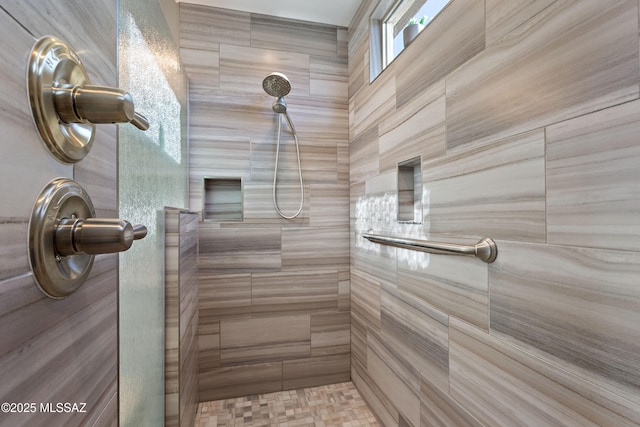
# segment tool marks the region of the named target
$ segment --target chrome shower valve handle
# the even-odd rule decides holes
[[[95,124],[110,123],[130,123],[142,130],[149,129],[149,122],[144,116],[136,112],[131,95],[122,89],[91,85],[86,71],[78,56],[68,45],[52,36],[44,36],[35,43],[30,56],[27,75],[29,99],[34,122],[42,140],[53,156],[63,163],[76,163],[87,155],[92,145],[95,133]]]

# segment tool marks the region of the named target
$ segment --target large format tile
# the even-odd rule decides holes
[[[309,55],[294,52],[271,50],[259,48],[235,46],[223,44],[220,47],[220,88],[230,93],[244,94],[249,93],[263,94],[267,97],[262,88],[263,79],[273,71],[286,70],[286,76],[291,82],[291,96],[309,96]]]
[[[640,144],[637,131],[640,127],[640,102],[635,101],[547,127],[547,226],[549,243],[636,251],[640,250],[640,172],[638,166],[640,159]]]
[[[379,388],[384,390],[385,395],[398,411],[399,415],[406,418],[415,426],[420,425],[419,374],[394,357],[390,355],[389,351],[374,334],[370,334],[368,342],[369,348],[374,350],[369,352],[367,362],[367,373],[373,381]]]
[[[0,309],[0,373],[3,379],[0,389],[0,399],[4,402],[69,402],[86,403],[85,413],[63,413],[55,414],[40,412],[34,414],[16,413],[4,415],[0,423],[9,426],[55,425],[75,426],[93,424],[116,391],[117,375],[117,299],[116,256],[103,256],[95,262],[90,278],[77,292],[63,300],[53,300],[43,295],[36,287],[30,274],[0,282],[2,293]]]
[[[199,293],[198,304],[201,333],[205,333],[209,325],[224,319],[241,318],[250,317],[251,309],[251,274],[233,274],[227,275],[207,274],[200,272],[198,279],[198,287]]]
[[[639,69],[638,62],[638,2],[634,0],[614,2],[604,4],[596,0],[587,0],[578,2],[556,2],[526,22],[500,41],[495,43],[447,77],[447,146],[451,148],[516,134],[597,110],[638,97]]]
[[[213,8],[205,6],[180,2],[180,47],[196,49],[211,49],[215,46],[223,43],[233,45],[250,46],[250,13],[235,11],[229,9]]]
[[[311,313],[326,310],[338,310],[338,289],[337,270],[304,271],[269,273],[253,273],[251,283],[251,311],[255,314],[264,314],[277,315],[297,313]]]
[[[350,380],[350,357],[348,353],[341,354],[283,361],[283,389],[287,390],[312,387],[328,384],[334,384]]]
[[[422,376],[421,379],[420,395],[421,405],[421,426],[436,426],[479,427],[483,425],[467,412],[463,406],[453,399],[449,394],[444,392],[432,383],[428,377]]]
[[[332,57],[337,56],[337,30],[336,26],[280,18],[272,16],[251,14],[251,46],[258,48]]]
[[[303,266],[310,268],[342,268],[349,265],[349,248],[344,244],[348,241],[349,231],[347,227],[310,227],[306,228],[287,228],[282,230],[282,269],[293,268],[297,269]]]
[[[252,364],[209,369],[200,371],[199,376],[199,398],[201,402],[273,392],[282,390],[282,361],[277,362]]]
[[[352,271],[351,276],[351,301],[352,315],[361,320],[364,328],[373,327],[376,331],[380,331],[381,307],[381,283],[371,276],[365,273]]]
[[[445,121],[445,107],[444,86],[440,85],[441,96],[429,102],[420,98],[425,103],[423,107],[408,117],[406,112],[402,109],[391,115],[389,119],[381,122],[380,127],[379,147],[380,161],[380,172],[396,171],[398,164],[419,157],[424,160],[442,155],[446,152]]]
[[[350,354],[350,312],[327,312],[325,313],[311,314],[311,356],[317,356],[339,354]]]
[[[233,319],[221,321],[220,332],[221,364],[225,366],[246,363],[256,363],[298,358],[309,357],[311,349],[311,336],[310,315],[299,315],[246,319]]]
[[[199,263],[200,273],[241,273],[279,270],[281,266],[281,229],[219,229],[202,222],[200,227],[199,244]]]
[[[401,359],[419,373],[441,388],[447,390],[449,374],[448,335],[448,315],[401,291],[395,289],[391,286],[383,286],[381,294],[381,334],[387,346],[397,351]],[[413,378],[416,383],[415,391],[419,390],[419,375]]]
[[[565,365],[550,362],[532,355],[451,317],[450,331],[451,396],[472,415],[486,425],[510,427],[516,425],[557,426],[636,425],[640,420],[640,413],[637,406],[615,394],[594,388],[594,383],[568,372]]]
[[[491,333],[498,335],[540,355],[550,355],[568,365],[572,370],[589,379],[600,388],[625,397],[636,404],[640,403],[640,361],[637,356],[640,352],[640,333],[637,325],[640,320],[640,290],[637,285],[640,272],[640,253],[544,245],[532,245],[500,242],[501,251],[497,260],[490,268],[489,277],[491,301],[490,307]]]
[[[552,4],[556,0],[540,0],[532,2],[520,1],[485,0],[486,6],[485,17],[486,15],[486,44],[489,46],[504,37],[537,14],[545,8]]]
[[[62,176],[73,177],[73,167],[59,163],[50,154],[41,141],[32,120],[30,107],[26,93],[27,55],[35,42],[34,38],[9,16],[0,10],[0,37],[6,41],[6,46],[0,53],[0,62],[5,65],[0,68],[0,120],[3,126],[3,142],[0,146],[0,178],[3,183],[2,191],[3,201],[0,205],[0,233],[2,237],[0,248],[0,280],[24,274],[29,271],[27,255],[27,244],[28,224],[32,208],[41,189],[54,177]],[[17,3],[4,6],[8,8],[19,7]]]
[[[485,46],[485,5],[483,0],[453,0],[438,15],[405,50],[392,65],[397,71],[396,83],[397,87],[396,102],[399,107],[417,98],[421,98],[424,91],[483,50]]]
[[[429,224],[430,233],[473,236],[477,238],[486,237],[541,242],[545,242],[545,184],[544,133],[542,129],[508,138],[468,151],[451,154],[441,159],[423,162],[422,175],[424,190],[425,224]]]
[[[398,273],[397,288],[407,294],[443,312],[468,322],[480,328],[489,331],[489,305],[488,268],[486,263],[466,257],[460,257],[422,253],[418,253],[414,258],[401,257],[398,261]]]

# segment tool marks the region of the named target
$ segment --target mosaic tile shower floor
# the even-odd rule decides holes
[[[303,426],[326,427],[376,427],[380,426],[352,383],[347,382],[338,384],[252,396],[208,402],[199,403],[195,427],[256,427],[260,426],[279,427],[299,427]]]

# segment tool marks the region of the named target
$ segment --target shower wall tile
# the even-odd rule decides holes
[[[218,89],[220,85],[219,68],[220,56],[219,49],[219,45],[212,45],[206,49],[202,48],[198,49],[183,47],[180,50],[180,55],[192,89],[197,87],[200,91]]]
[[[395,171],[399,163],[418,157],[423,160],[444,155],[446,148],[445,125],[445,99],[444,94],[432,102],[428,103],[418,111],[408,117],[400,109],[388,119],[381,121],[379,141],[380,167],[380,172]],[[441,86],[443,92],[445,87]]]
[[[343,227],[348,226],[349,210],[349,188],[339,184],[333,185],[326,185],[318,184],[316,185],[311,185],[309,206],[310,214],[310,226],[315,227]]]
[[[488,268],[486,263],[466,258],[454,257],[405,251],[408,257],[398,260],[398,270],[397,289],[437,309],[466,321],[486,331],[489,329],[489,301]]]
[[[365,133],[390,114],[395,111],[396,103],[396,80],[394,74],[382,73],[373,84],[366,86],[355,95],[351,100],[349,111],[350,117],[349,124],[350,144]]]
[[[338,288],[337,271],[329,271],[282,272],[261,274],[257,273],[252,275],[251,294],[251,314],[269,315],[312,313],[325,310],[338,310]]]
[[[276,362],[252,364],[201,370],[199,375],[200,393],[200,401],[204,402],[228,398],[229,397],[268,393],[282,390],[282,361]]]
[[[58,1],[49,3],[49,7],[43,8],[40,1],[34,0],[27,0],[19,2],[3,1],[2,7],[13,20],[12,27],[17,20],[22,28],[27,30],[32,36],[29,46],[12,60],[21,62],[21,67],[27,67],[27,55],[36,40],[45,35],[53,35],[69,44],[75,51],[81,54],[81,58],[92,84],[116,86],[116,71],[117,33],[116,18],[118,11],[114,0],[99,0],[94,3],[88,3],[81,0]],[[26,91],[22,82],[19,87],[23,88],[21,99],[25,99]],[[7,40],[15,40],[16,35],[23,32],[22,29]],[[15,71],[21,68],[6,68]]]
[[[321,356],[339,354],[346,354],[348,359],[350,356],[350,313],[346,312],[334,313],[336,312],[330,312],[326,313],[317,313],[311,315],[311,356]]]
[[[640,102],[635,101],[547,127],[547,195],[548,239],[549,243],[636,251],[640,251],[640,192],[638,188],[638,164],[640,160],[640,146],[637,141],[640,124]]]
[[[363,398],[379,420],[386,426],[393,426],[398,425],[399,419],[399,415],[397,410],[384,393],[369,376],[366,371],[353,368],[354,364],[352,362],[352,371],[351,376],[354,384]]]
[[[594,0],[579,2],[513,2],[452,0],[426,30],[374,82],[369,82],[369,18],[378,1],[364,1],[349,28],[351,377],[365,400],[385,425],[542,425],[640,425],[637,373],[636,296],[631,277],[638,277],[637,195],[636,140],[640,80],[638,0],[623,0],[605,5]],[[489,265],[470,258],[417,253],[367,242],[360,236],[371,228],[377,233],[469,244],[484,236],[498,239],[498,260]],[[439,122],[444,144],[422,161],[423,224],[397,223],[396,163],[433,149],[422,137]]]
[[[90,196],[95,209],[96,217],[117,218],[117,190],[114,184],[114,178],[117,174],[117,127],[97,127],[95,138],[96,142],[92,146],[91,150],[83,160],[74,166],[74,180],[80,183]]]
[[[368,78],[369,74],[369,40],[367,33],[366,42],[359,43],[353,43],[351,39],[351,29],[350,34],[349,50],[354,50],[353,54],[350,53],[348,66],[349,70],[349,89],[348,94],[349,100],[352,100],[355,94],[361,89],[369,84]],[[351,47],[353,46],[357,46],[357,50]],[[350,114],[352,110],[350,107]]]
[[[556,246],[528,245],[500,242],[501,254],[490,270],[490,288],[491,298],[490,313],[492,333],[523,346],[536,354],[549,355],[572,365],[595,383],[638,404],[640,384],[640,362],[636,356],[639,352],[640,335],[636,326],[640,320],[637,308],[640,301],[640,291],[636,285],[640,272],[640,253]],[[540,264],[546,266],[542,272],[539,268]]]
[[[285,387],[349,378],[350,287],[349,266],[349,136],[347,30],[327,25],[185,5],[180,6],[190,11],[182,19],[183,49],[190,74],[190,207],[201,211],[204,177],[241,178],[243,218],[235,221],[202,221],[199,256],[200,322],[200,364],[207,372],[201,373],[200,400],[214,396],[229,397],[283,389],[282,360],[287,362]],[[278,120],[283,120],[270,109],[273,99],[260,87],[267,73],[281,71],[292,81],[292,91],[285,99],[299,139],[304,189],[303,210],[296,219],[282,219],[274,209],[272,194]],[[296,151],[290,130],[285,122],[282,129],[277,188],[278,203],[285,215],[298,210],[300,193]],[[296,336],[297,328],[283,338],[269,338],[273,331],[300,324],[299,318],[305,319],[304,337]],[[255,324],[257,329],[246,334],[248,341],[232,343],[238,329]],[[235,38],[231,29],[234,21],[242,35]],[[310,372],[301,372],[303,365],[317,366]],[[254,371],[259,378],[255,381],[248,377]],[[333,370],[331,375],[321,375],[326,370]],[[241,386],[223,387],[236,382]]]
[[[396,97],[397,107],[402,106],[419,97],[433,85],[485,49],[485,0],[471,0],[464,2],[454,1],[441,11],[437,18],[428,25],[406,50],[405,54],[397,58],[396,84],[397,88]]]
[[[222,44],[220,48],[220,88],[231,93],[248,94],[259,94],[265,97],[269,96],[261,89],[263,80],[266,76],[275,70],[286,70],[286,75],[291,82],[291,96],[309,96],[309,55],[294,52],[271,50],[259,48],[237,46]]]
[[[446,313],[437,310],[390,285],[383,285],[381,289],[381,334],[386,346],[396,352],[405,364],[429,379],[437,386],[447,390],[449,373],[448,358],[448,317]],[[411,379],[414,383],[414,391],[419,391],[419,377],[414,373]]]
[[[198,304],[200,323],[200,334],[209,333],[207,326],[224,319],[241,318],[249,317],[251,312],[251,274],[205,274],[201,272],[198,278],[198,285],[199,293]]]
[[[273,270],[279,270],[281,266],[281,230],[276,228],[252,229],[219,229],[205,222],[201,223],[199,238],[199,264],[200,274],[246,273]]]
[[[556,0],[544,0],[532,2],[506,2],[499,0],[486,0],[486,44],[489,46],[515,30],[520,26],[552,4]]]
[[[333,140],[331,146],[311,145],[308,138],[305,143],[299,147],[301,165],[303,170],[303,179],[305,184],[333,184],[337,182],[337,146]],[[275,140],[267,144],[256,143],[252,145],[251,158],[251,179],[255,182],[273,183],[276,154],[276,144]],[[278,167],[278,184],[296,185],[299,189],[299,178],[296,148],[291,137],[288,133],[283,133],[279,150]]]
[[[576,3],[556,2],[524,23],[499,42],[494,43],[481,54],[458,69],[447,78],[447,146],[451,148],[516,134],[597,110],[638,97],[638,1],[609,2],[604,8],[601,2],[594,0]]]
[[[316,97],[332,99],[336,104],[336,108],[342,108],[348,111],[348,86],[347,59],[344,57],[329,57],[312,55],[310,58],[310,95]]]
[[[283,390],[290,390],[313,387],[320,385],[340,383],[350,380],[350,366],[349,353],[336,355],[313,357],[305,359],[287,360],[283,361]]]
[[[420,424],[420,402],[419,391],[415,390],[419,387],[418,372],[402,372],[399,376],[398,371],[402,371],[398,366],[399,364],[388,352],[381,344],[372,344],[372,340],[377,341],[374,334],[370,333],[368,339],[370,352],[368,352],[367,367],[367,372],[378,387],[384,390],[390,401],[398,411],[400,415],[407,419],[415,426]],[[389,365],[391,364],[396,368],[395,370]]]
[[[209,49],[216,44],[224,44],[240,46],[250,46],[250,13],[235,11],[229,9],[215,8],[180,2],[180,48]]]
[[[286,227],[297,227],[301,225],[306,225],[309,223],[310,207],[310,191],[307,185],[304,186],[304,197],[302,210],[296,218],[291,220],[286,220],[280,217],[275,209],[273,199],[273,184],[259,183],[252,183],[244,185],[244,219],[243,224],[236,224],[237,228],[243,225],[250,227],[254,227],[258,224]],[[293,185],[281,183],[277,185],[277,198],[278,206],[284,214],[290,216],[296,213],[300,206],[300,188],[299,183]]]
[[[311,338],[310,315],[299,315],[230,320],[221,320],[220,333],[221,365],[226,366],[250,363],[258,363],[289,359],[309,357],[311,349]]]
[[[27,92],[26,79],[29,53],[38,38],[51,34],[66,42],[79,53],[93,84],[116,86],[117,3],[112,0],[99,0],[90,4],[79,1],[52,1],[43,6],[41,2],[27,0],[22,2],[3,1],[0,7],[0,36],[5,44],[0,55],[0,122],[3,130],[3,140],[0,144],[0,178],[3,182],[0,209],[0,371],[2,377],[0,396],[4,402],[86,402],[86,413],[26,413],[2,414],[0,424],[10,426],[42,425],[73,426],[104,426],[117,424],[118,378],[117,353],[117,255],[98,256],[88,279],[77,292],[63,300],[51,300],[39,291],[30,270],[27,254],[28,223],[34,203],[45,184],[57,177],[73,177],[90,193],[98,215],[115,217],[116,183],[116,127],[107,125],[98,131],[92,151],[81,166],[63,165],[53,158],[40,139],[32,120]]]
[[[369,327],[373,327],[376,331],[380,331],[381,321],[381,283],[367,274],[352,270],[351,279],[351,300],[352,314],[362,321],[364,328]]]
[[[86,402],[87,413],[80,415],[71,413],[57,414],[55,422],[66,425],[93,425],[108,402],[109,397],[115,396],[117,380],[117,278],[116,270],[117,256],[98,256],[87,282],[76,292],[63,300],[54,300],[45,296],[35,287],[33,275],[27,274],[0,282],[3,296],[0,306],[0,372],[3,378],[0,394],[3,402],[48,402],[52,401],[71,402]],[[30,416],[24,413],[4,414],[1,423],[8,425],[47,425],[51,423],[51,414],[42,412]]]
[[[198,214],[174,209],[165,209],[164,227],[165,239],[165,361],[164,365],[165,383],[165,424],[173,426],[192,425],[197,410],[199,341],[198,332],[198,287],[197,254]]]
[[[359,314],[352,310],[350,314],[351,316],[350,332],[352,367],[359,365],[364,370],[366,370],[367,360],[367,329],[366,320]]]
[[[422,202],[430,208],[425,211],[425,223],[430,224],[430,232],[438,234],[451,234],[520,240],[538,242],[545,242],[545,181],[544,132],[540,130],[510,138],[470,151],[423,163],[422,170],[426,201]]]
[[[303,266],[307,268],[317,267],[332,268],[332,269],[346,267],[349,263],[349,249],[345,244],[349,238],[349,231],[346,227],[323,227],[289,228],[282,228],[282,265],[283,269],[299,268]]]
[[[3,126],[3,138],[6,142],[0,144],[0,177],[3,183],[3,202],[0,206],[0,231],[2,238],[0,249],[0,280],[7,279],[26,273],[30,270],[27,255],[27,231],[33,205],[40,191],[50,179],[60,176],[73,177],[73,168],[59,163],[51,157],[37,133],[31,117],[29,102],[26,93],[27,55],[35,42],[35,38],[5,13],[0,13],[0,36],[7,41],[7,45],[0,54],[0,59],[5,66],[0,67],[0,120]],[[18,4],[5,7],[18,7]]]
[[[220,359],[220,336],[219,332],[214,334],[202,334],[198,335],[198,348],[199,352],[198,357],[198,365],[199,371],[220,367],[221,366]]]
[[[517,424],[594,426],[599,425],[637,425],[640,421],[638,407],[615,393],[596,388],[593,383],[581,376],[565,370],[570,364],[558,364],[523,351],[500,339],[484,333],[451,317],[450,330],[451,376],[451,396],[478,420],[485,424],[500,426],[510,426]]]
[[[456,400],[452,399],[448,393],[443,391],[426,379],[428,377],[421,377],[420,389],[421,405],[420,425],[427,426],[433,426],[437,425],[446,426],[469,427],[479,427],[483,425],[467,412]]]
[[[349,168],[351,182],[363,181],[378,174],[380,166],[379,153],[379,144],[378,131],[377,127],[372,127],[355,138],[352,138],[349,147],[350,169]]]
[[[251,47],[313,55],[333,57],[337,57],[337,27],[330,25],[318,24],[306,21],[299,21],[252,13],[251,18]]]

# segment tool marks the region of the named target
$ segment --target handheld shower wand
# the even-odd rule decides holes
[[[304,197],[304,191],[298,137],[294,125],[287,111],[287,106],[283,98],[291,91],[291,83],[285,75],[277,72],[273,72],[263,79],[263,87],[266,93],[277,98],[272,105],[272,109],[278,116],[277,142],[276,157],[274,170],[273,191],[273,201],[275,209],[280,216],[285,219],[295,219],[301,212],[303,207]],[[277,185],[278,165],[281,137],[281,124],[283,115],[284,115],[294,137],[297,156],[298,171],[300,187],[300,202],[299,207],[296,213],[290,216],[283,214],[278,205],[276,194]]]

